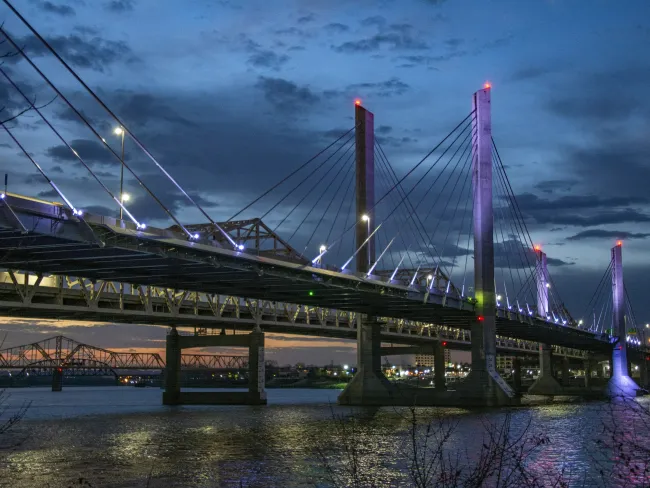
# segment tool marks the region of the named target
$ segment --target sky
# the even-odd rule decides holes
[[[472,94],[488,80],[492,85],[493,134],[532,236],[547,252],[558,293],[577,317],[581,314],[610,260],[610,249],[619,238],[624,241],[625,281],[639,322],[650,321],[644,292],[649,283],[650,196],[647,187],[650,180],[650,99],[645,92],[650,84],[650,5],[647,1],[475,0],[239,0],[26,0],[15,4],[29,21],[126,124],[185,189],[193,195],[217,222],[226,219],[353,124],[353,103],[357,96],[374,115],[386,152],[398,175],[404,174],[471,110]],[[116,209],[50,131],[31,114],[11,122],[15,135],[73,202],[81,201],[89,211],[114,214]],[[156,327],[6,320],[0,328],[8,332],[5,345],[16,345],[59,333],[106,348],[160,350],[166,329]],[[120,140],[111,132],[115,125],[3,4],[0,15],[7,30],[60,89],[91,120],[116,151]],[[58,98],[42,110],[111,188],[118,188],[119,166]],[[268,354],[280,362],[355,363],[354,342],[272,335],[267,340]],[[0,170],[9,174],[9,191],[46,198],[56,197],[7,135],[1,135]],[[126,159],[184,223],[206,221],[127,139]],[[38,105],[50,101],[53,93],[20,57],[10,57],[2,66]],[[140,217],[162,228],[171,224],[131,178],[125,185],[134,198],[128,208]],[[3,78],[0,87],[4,121],[26,105]]]

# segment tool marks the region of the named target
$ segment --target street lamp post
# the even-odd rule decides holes
[[[125,144],[125,132],[122,127],[118,127],[114,129],[114,134],[121,136],[121,160],[120,183],[120,189],[119,193],[120,197],[120,203],[123,203],[120,207],[120,213],[119,217],[121,221],[123,218],[123,206],[125,199],[124,191],[123,187],[124,181],[124,160],[125,152],[124,154]]]
[[[362,221],[368,222],[367,223],[367,236],[368,240],[370,236],[370,217],[366,214],[365,214],[361,217]],[[370,245],[369,240],[366,245],[368,246],[368,267],[370,268],[371,264],[372,266],[371,260],[370,249]]]

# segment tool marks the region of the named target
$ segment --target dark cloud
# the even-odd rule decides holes
[[[38,197],[46,199],[59,198],[59,194],[53,189],[49,189],[51,190],[42,191],[37,194]]]
[[[32,3],[45,12],[54,14],[62,16],[75,16],[75,10],[71,6],[67,5],[59,5],[54,3],[47,0],[32,0]]]
[[[116,158],[101,144],[93,140],[81,139],[71,140],[69,144],[89,166],[96,164],[119,164]],[[73,153],[64,145],[59,145],[48,148],[46,152],[47,156],[58,162],[73,162],[81,164]],[[125,160],[129,160],[129,155],[125,154]]]
[[[345,53],[358,53],[379,51],[385,48],[398,51],[423,50],[428,48],[427,43],[416,34],[414,28],[409,24],[395,24],[388,26],[385,25],[386,21],[383,17],[374,17],[363,20],[362,25],[368,26],[377,26],[378,32],[374,35],[353,41],[348,41],[336,46],[331,46],[335,51]]]
[[[297,110],[302,107],[319,101],[320,97],[316,94],[307,86],[301,86],[287,80],[279,78],[262,77],[259,78],[256,86],[261,89],[267,101],[277,109],[284,112]]]
[[[314,21],[316,17],[314,17],[316,16],[312,13],[309,14],[298,18],[297,21],[300,24],[306,24]]]
[[[244,34],[239,36],[238,43],[243,46],[244,50],[249,56],[246,63],[257,68],[266,68],[278,71],[290,58],[285,54],[280,54],[272,50],[265,48]],[[292,28],[276,31],[276,34],[289,34],[296,35],[296,32],[303,32],[298,29]]]
[[[617,197],[581,196],[574,195],[557,198],[552,200],[541,198],[536,195],[529,193],[525,193],[516,196],[516,199],[522,209],[539,211],[544,210],[563,210],[586,209],[608,208],[650,203],[650,199],[646,197],[625,196]]]
[[[624,231],[616,231],[600,229],[592,229],[583,231],[566,238],[571,241],[602,238],[603,239],[643,239],[650,237],[650,233],[636,233]]]
[[[380,125],[376,130],[376,133],[381,134],[387,134],[389,133],[394,129],[390,126],[384,125]]]
[[[516,71],[510,76],[510,80],[515,82],[520,81],[526,81],[535,80],[557,72],[560,68],[556,66],[530,66],[532,67],[521,68]]]
[[[324,29],[329,32],[334,33],[341,33],[349,31],[350,27],[346,25],[341,23],[331,23],[324,26]]]
[[[568,192],[572,190],[579,182],[573,179],[569,179],[565,180],[545,180],[538,183],[533,187],[545,193],[551,194],[557,192]]]
[[[107,10],[115,12],[122,12],[133,11],[135,4],[135,0],[111,0],[104,5]]]
[[[256,67],[267,68],[277,70],[291,58],[284,54],[278,54],[269,50],[262,50],[251,55],[248,60],[248,63]]]
[[[351,93],[372,93],[377,96],[382,97],[387,97],[401,95],[407,92],[410,88],[410,86],[398,78],[394,77],[390,79],[382,82],[370,82],[353,84],[346,86],[346,92]]]
[[[121,62],[130,63],[139,61],[124,41],[115,41],[104,39],[98,36],[92,37],[81,33],[58,36],[52,36],[47,39],[50,45],[60,54],[62,58],[75,67],[89,69],[103,73],[111,65]],[[26,53],[31,56],[42,56],[51,55],[48,49],[35,37],[30,35],[16,41],[18,45],[23,46]],[[20,60],[17,56],[9,59]]]
[[[386,24],[387,20],[382,16],[377,15],[375,16],[368,17],[362,20],[361,20],[360,24],[363,26],[382,26]]]

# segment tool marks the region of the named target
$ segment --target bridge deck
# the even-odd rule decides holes
[[[475,317],[474,306],[471,300],[433,290],[429,293],[421,288],[383,281],[378,277],[369,279],[349,273],[336,272],[218,247],[210,241],[191,242],[167,230],[149,228],[145,231],[137,230],[134,225],[108,217],[88,215],[81,221],[61,205],[15,195],[7,195],[0,207],[0,254],[2,267],[62,275],[76,275],[90,278],[246,297],[254,299],[318,306],[468,329]],[[577,328],[569,327],[499,308],[497,330],[499,335],[578,348],[604,350],[610,347],[605,338]]]

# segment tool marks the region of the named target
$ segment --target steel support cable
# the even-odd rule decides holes
[[[353,165],[349,165],[348,169],[344,175],[340,185],[336,189],[336,190],[322,214],[310,237],[305,245],[301,257],[305,253],[314,236],[324,219],[332,204],[338,195],[340,190],[344,187],[344,183],[348,178],[354,166]],[[353,151],[350,155],[342,168],[349,164],[350,160],[355,154]],[[330,183],[323,194],[326,192],[336,179],[336,176]],[[309,214],[308,213],[299,226],[303,225]],[[297,231],[297,228],[289,239],[290,242]],[[324,244],[327,245],[327,239]],[[338,219],[338,212],[337,217]]]
[[[385,199],[390,192],[391,192],[411,174],[436,150],[460,127],[471,117],[474,112],[473,110],[439,143],[423,158],[396,183],[391,189],[378,200],[374,204],[369,210],[376,208],[379,203]],[[449,149],[458,139],[464,132],[464,129],[452,142],[450,146],[446,148],[441,155],[430,167],[425,174],[426,175],[441,159]],[[352,229],[355,228],[359,221],[355,220],[351,226],[344,230],[334,242],[331,247],[336,244],[338,244],[341,238]],[[408,196],[421,181],[423,176],[411,189],[404,198]],[[384,221],[392,215],[392,211],[386,219],[385,217]],[[403,203],[404,199],[399,204]]]
[[[440,225],[443,216],[447,210],[449,204],[453,198],[453,195],[469,161],[471,156],[471,152],[469,153],[459,171],[457,171],[459,164],[468,148],[464,150],[443,186],[445,188],[456,171],[458,175],[450,193],[450,197],[446,201],[444,209],[439,215],[438,221],[432,234],[435,235]],[[453,225],[453,221],[460,201],[461,193],[459,195],[456,206],[445,240],[442,244],[443,245],[442,249],[444,250],[451,226]],[[430,210],[430,212],[432,211],[443,192],[440,192],[436,200]],[[471,173],[471,167],[464,180],[463,189],[467,180],[467,176]],[[424,220],[426,221],[426,216]]]
[[[0,31],[12,45],[22,56],[28,63],[39,75],[55,92],[77,116],[83,123],[86,127],[90,129],[93,134],[114,156],[133,176],[147,193],[152,197],[165,212],[190,238],[194,237],[180,222],[174,215],[149,188],[134,171],[108,144],[88,121],[53,83],[34,63],[31,59],[15,42],[6,32],[1,26]]]
[[[422,254],[426,255],[427,253],[422,246],[427,244],[427,240],[429,242],[429,246],[433,247],[430,237],[427,235],[426,230],[407,194],[405,198],[407,208],[405,210],[406,219],[409,225],[413,229],[413,234],[415,238],[415,242],[418,242],[417,234],[419,234],[421,241],[418,245]],[[389,181],[397,183],[398,179],[396,174],[381,145],[377,140],[375,142],[382,160],[383,159],[389,175]],[[405,192],[401,184],[397,184],[397,191],[399,196],[404,196]],[[415,267],[412,260],[409,255],[409,258],[412,268]],[[409,217],[409,209],[413,218],[413,219]]]
[[[512,237],[516,237],[518,243],[521,243],[521,240],[513,225],[513,221],[507,218],[507,212],[499,205],[499,210],[501,214],[501,218],[509,225]],[[503,200],[509,203],[504,185],[497,175],[495,182],[495,187],[497,191],[501,190],[501,196]],[[524,255],[522,255],[523,250],[521,246],[517,245],[517,254],[520,259],[521,269],[526,269],[526,260]],[[515,265],[520,288],[520,290],[524,290],[524,283],[528,280],[523,280],[521,276],[520,267]],[[515,287],[513,291],[516,295],[512,299],[517,300],[517,290]],[[512,210],[509,205],[507,206],[512,216]],[[524,278],[526,275],[525,270],[524,272]],[[503,235],[501,240],[504,240]]]
[[[355,201],[355,197],[351,197],[350,200],[348,207],[347,216],[345,222],[344,230],[345,228],[346,228],[350,219],[352,215],[352,205]],[[335,259],[338,260],[339,255],[342,247],[343,247],[341,244],[339,247],[338,245],[337,253]],[[345,230],[344,231],[339,238],[340,240],[345,234]],[[354,239],[354,234],[350,234],[352,239],[353,241]],[[354,243],[353,242],[352,247],[354,247]]]
[[[392,180],[390,172],[386,163],[380,153],[378,153],[377,161],[381,162],[378,166],[383,173],[386,177],[387,185],[392,184]],[[404,236],[400,234],[400,239],[405,249],[411,248],[406,242]],[[392,206],[397,198],[393,193],[389,198],[389,202]],[[412,268],[415,268],[415,265],[411,256],[409,253],[406,253]],[[404,209],[405,220],[409,222],[411,221],[408,218],[408,211]],[[419,244],[420,252],[425,254],[421,244]],[[412,232],[416,242],[419,242],[416,234]]]
[[[293,176],[298,173],[316,159],[323,154],[351,132],[359,126],[354,126],[340,136],[334,141],[288,175],[263,193],[228,219],[227,222],[231,221],[252,206],[292,177]]]
[[[611,277],[611,270],[613,265],[613,261],[611,259],[610,262],[599,282],[595,290],[590,299],[585,307],[583,317],[589,309],[593,303],[597,303],[601,296],[604,290],[605,281],[607,277]]]
[[[347,189],[342,198],[339,205],[336,215],[326,239],[325,242],[328,243],[339,216],[341,210],[343,206],[346,201],[352,187],[354,180],[353,178],[350,178]],[[345,221],[344,224],[345,226]]]
[[[467,197],[464,204],[461,221],[459,228],[458,236],[455,245],[457,254],[460,249],[459,245],[460,243],[461,235],[463,234],[465,218],[468,212],[468,207],[472,199],[472,186],[471,181],[467,191]],[[451,281],[452,276],[455,269],[456,268],[452,268],[452,272],[448,278]],[[469,242],[465,254],[467,256],[469,252]],[[468,173],[468,178],[472,171],[471,167]],[[471,233],[468,228],[468,240]],[[468,226],[469,228],[471,225],[471,221]]]
[[[53,132],[57,137],[71,152],[74,156],[86,169],[115,202],[116,202],[135,224],[139,229],[141,225],[121,202],[100,179],[74,149],[67,142],[44,115],[40,109],[33,105],[27,96],[1,67],[0,72],[11,85],[32,108],[38,114],[41,119]],[[50,179],[45,174],[40,167],[27,153],[9,130],[4,127],[7,132],[14,141],[36,166],[43,175],[53,187],[60,197],[64,199],[68,205],[71,205]],[[77,215],[78,210],[71,206],[75,215]]]
[[[105,111],[119,124],[122,129],[145,154],[165,175],[188,200],[192,204],[227,238],[235,248],[238,246],[234,241],[209,215],[176,181],[164,168],[120,119],[103,101],[81,78],[59,54],[21,14],[17,10],[8,0],[2,0],[32,33],[62,65],[82,86]],[[187,229],[174,218],[174,221],[187,233],[190,238],[196,238]],[[7,34],[0,26],[0,31],[9,39]],[[160,204],[167,212],[171,216],[169,210],[160,203]],[[18,49],[13,40],[9,41]],[[110,150],[119,158],[115,152]],[[135,174],[130,170],[133,175],[135,178]],[[106,142],[106,147],[110,148]]]
[[[261,220],[267,216],[285,200],[304,183],[323,167],[328,161],[338,153],[338,151],[348,144],[354,137],[352,134],[345,143],[340,146],[333,152],[324,160],[317,166],[285,195],[274,205],[262,215]],[[309,194],[307,192],[307,197]]]
[[[436,161],[422,176],[399,202],[398,206],[393,208],[386,217],[382,220],[382,224],[387,221],[404,202],[408,196],[430,172],[446,153],[457,141],[468,128],[472,126],[469,123],[466,128],[461,131],[454,141],[450,144]],[[471,130],[463,141],[456,150],[456,151],[436,178],[433,183],[425,193],[415,207],[416,210],[431,190],[440,177],[451,163],[460,149],[471,133]],[[429,239],[430,244],[438,255],[439,264],[438,265],[439,269],[442,268],[442,258],[433,242]],[[445,269],[445,274],[449,274]],[[460,160],[456,164],[456,166],[459,164]],[[413,212],[410,217],[413,218]],[[424,220],[425,222],[428,215]]]
[[[425,255],[427,254],[423,247],[426,243],[426,237],[422,235],[422,231],[418,227],[409,217],[408,209],[404,208],[403,211],[404,220],[408,223],[415,245],[419,248],[419,252]],[[397,180],[393,170],[380,145],[376,141],[376,146],[378,153],[378,160],[380,161],[387,176],[388,185],[394,184]],[[406,255],[413,270],[416,266],[410,253],[412,245],[408,245],[405,241],[404,236],[400,235],[400,239],[403,243]],[[395,206],[396,200],[404,194],[402,185],[397,185],[397,195],[391,193],[389,204]],[[410,200],[407,199],[407,204],[412,207]],[[419,233],[420,239],[418,238]]]
[[[497,179],[500,179],[501,183],[505,188],[509,203],[510,203],[509,207],[514,218],[518,239],[523,238],[524,244],[527,245],[526,234],[530,241],[531,249],[533,249],[534,245],[527,230],[521,216],[517,214],[517,210],[518,206],[510,185],[502,163],[497,152],[493,140],[493,149],[497,157]],[[528,264],[530,274],[534,273],[537,265],[533,266],[527,253],[523,250],[522,250],[524,258]],[[515,298],[519,296],[520,291]]]
[[[74,215],[80,217],[81,213],[72,204],[59,189],[53,181],[45,172],[42,168],[34,159],[24,147],[17,139],[6,125],[2,124],[3,128],[10,137],[16,144],[24,155],[28,158],[46,180],[48,183],[61,198],[72,211]],[[7,197],[3,191],[2,198]]]
[[[512,217],[516,219],[513,213],[513,209],[510,201],[508,197],[507,191],[500,172],[497,167],[497,176],[494,180],[494,185],[498,192],[501,191],[501,195],[505,197],[505,201],[508,203],[507,207]],[[523,247],[518,245],[517,248],[517,252],[521,260],[522,270],[528,269],[531,278],[537,268],[537,264],[534,269],[526,255],[526,251]],[[518,243],[522,242],[522,237],[517,228],[513,225],[511,220],[506,218],[506,211],[499,206],[501,211],[503,220],[509,222],[511,233],[516,239]],[[524,283],[530,281],[527,279],[522,281],[519,273],[519,280],[521,284],[521,288],[518,290],[514,290],[516,293],[512,300],[516,301],[521,293],[524,293],[523,297],[526,301],[526,291],[532,291],[524,287]],[[524,271],[524,276],[526,276],[526,271]]]
[[[632,309],[632,304],[628,293],[626,285],[624,283],[624,290],[625,296],[629,306],[631,314],[633,317],[634,323],[638,325],[637,318],[636,320],[636,315],[633,308]]]
[[[503,249],[503,253],[505,254],[507,266],[509,271],[513,292],[515,291],[515,287],[514,280],[512,273],[512,267],[510,261],[509,253],[507,251],[505,238],[503,230],[503,224],[505,221],[504,215],[503,217],[504,211],[499,204],[497,207],[497,216],[500,212],[501,216],[501,220],[497,218],[493,220],[496,221],[498,225]],[[505,273],[502,266],[501,269],[502,280],[504,283],[504,291],[507,297],[507,291],[505,288]],[[496,187],[497,191],[498,196],[498,186]],[[496,290],[496,284],[495,287]]]
[[[387,232],[385,226],[383,226],[376,232],[377,240],[377,244],[376,249],[380,250],[384,249],[384,245],[382,243],[381,239],[382,233],[384,239],[388,246],[392,245],[393,240],[392,240],[387,236]],[[373,270],[378,265],[379,259],[375,251],[376,256],[375,257],[375,262],[370,264]],[[383,258],[384,252],[380,251],[378,256]],[[388,247],[384,250],[388,251]],[[392,260],[392,256],[388,255],[390,256]],[[369,266],[369,270],[371,269]],[[374,214],[377,215],[377,213]]]
[[[334,169],[338,168],[332,179],[322,192],[301,222],[295,230],[289,239],[290,242],[299,229],[303,224],[327,191],[342,172],[350,158],[344,161],[342,160],[354,146],[354,144],[350,144],[347,148],[335,162],[331,166],[315,183],[306,193],[303,197],[283,219],[275,228],[274,233],[298,207],[306,198],[310,196],[319,185],[323,183],[325,179]]]
[[[459,180],[469,163],[469,168],[466,173],[461,189],[458,196],[452,217],[450,220],[445,238],[442,245],[441,255],[445,255],[444,253],[451,231],[453,227],[458,209],[468,181],[471,174],[471,152],[469,153],[461,169],[458,174],[458,176],[451,193],[452,195],[456,188]],[[456,255],[452,259],[450,272],[447,278],[448,283],[451,283],[451,279],[456,265]],[[461,220],[461,224],[457,241],[462,233],[463,220]],[[471,183],[469,186],[467,199],[469,200],[471,195]],[[447,206],[453,197],[450,196],[443,212],[446,211]],[[465,208],[467,205],[467,200],[465,203]]]
[[[514,194],[509,179],[497,148],[494,140],[492,137],[492,146],[497,158],[499,164],[498,166],[509,191],[511,201],[515,210],[515,214],[518,218],[520,225],[525,232],[524,237],[528,237],[532,249],[534,247],[532,239],[528,230],[520,208]],[[557,302],[562,303],[558,295],[553,289],[550,294],[557,308],[559,314],[560,307],[557,306]]]

